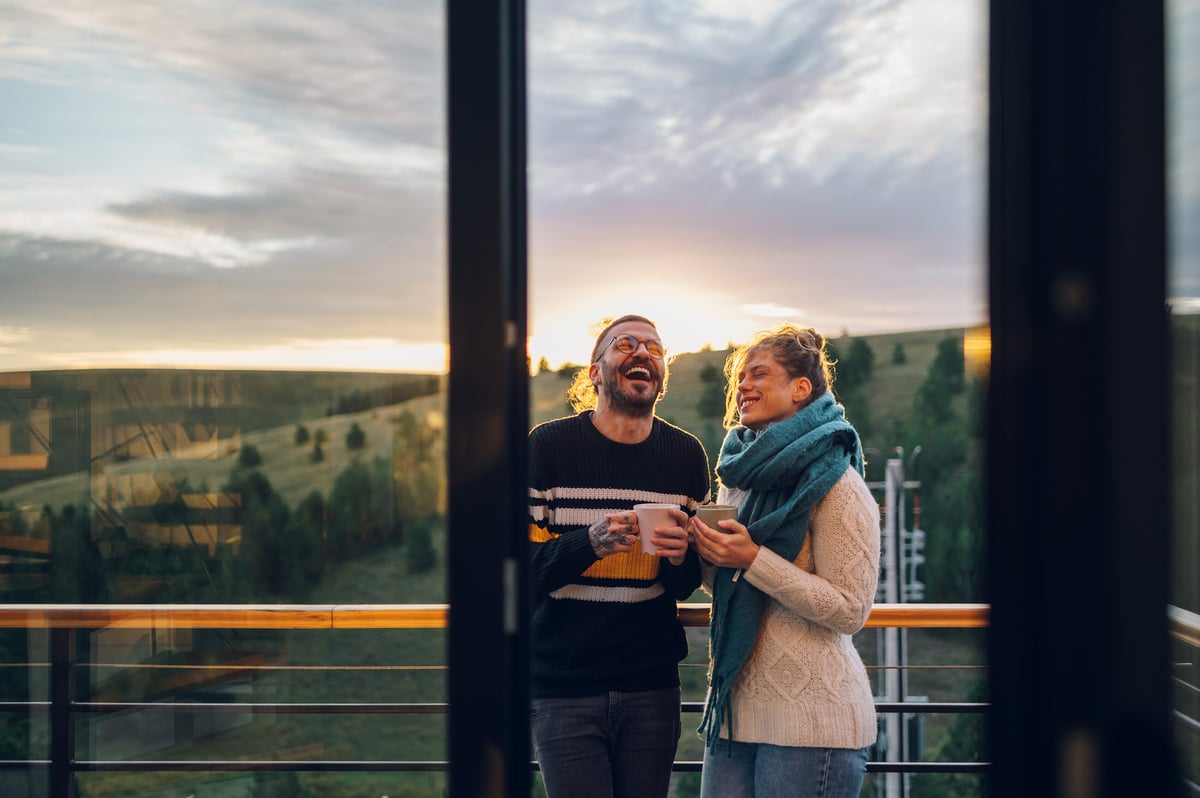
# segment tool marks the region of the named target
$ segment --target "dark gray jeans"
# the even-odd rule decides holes
[[[531,703],[531,725],[538,762],[548,798],[666,798],[669,788],[672,766],[681,730],[679,687],[660,690],[628,693],[614,692],[578,698],[533,699]]]

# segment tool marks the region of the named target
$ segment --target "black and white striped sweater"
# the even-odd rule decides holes
[[[699,561],[692,550],[681,566],[672,566],[667,560],[635,550],[596,559],[586,529],[602,515],[631,509],[635,503],[675,503],[690,513],[709,493],[709,468],[703,447],[694,436],[656,417],[649,438],[638,444],[615,443],[593,426],[590,411],[538,425],[529,435],[531,573],[532,593],[532,693],[534,697],[584,696],[611,691],[640,691],[678,686],[678,662],[688,653],[675,602],[688,598],[699,585]]]

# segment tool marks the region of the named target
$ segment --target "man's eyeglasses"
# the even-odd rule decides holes
[[[665,348],[660,340],[656,339],[640,340],[629,334],[622,334],[612,338],[606,346],[597,357],[597,361],[609,346],[613,347],[619,352],[626,355],[634,354],[640,346],[644,346],[650,356],[657,359],[664,359],[666,354]]]

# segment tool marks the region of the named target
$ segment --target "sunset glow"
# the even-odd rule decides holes
[[[0,371],[121,366],[445,371],[448,320],[444,9],[437,3],[366,0],[347,5],[299,4],[287,0],[74,4],[2,0],[7,24],[0,39],[0,102],[23,113],[0,125]],[[529,355],[555,367],[587,358],[599,320],[632,311],[654,319],[672,353],[726,347],[785,320],[813,326],[829,335],[969,326],[986,321],[982,255],[986,45],[983,1],[907,0],[881,5],[803,0],[709,0],[696,4],[597,4],[581,0],[537,0],[528,6]]]

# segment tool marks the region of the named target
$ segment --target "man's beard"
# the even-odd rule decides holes
[[[634,418],[652,416],[661,388],[661,377],[657,377],[653,385],[654,391],[646,397],[631,394],[621,389],[620,375],[616,366],[601,363],[601,382],[597,390],[604,392],[610,407],[619,414]],[[655,375],[656,371],[653,366],[643,361],[642,364]]]

